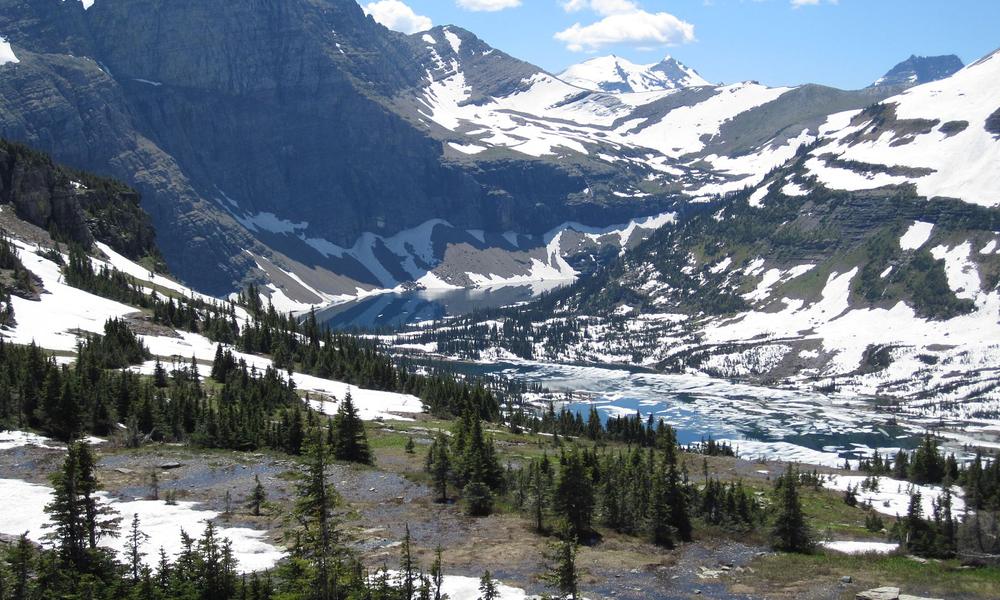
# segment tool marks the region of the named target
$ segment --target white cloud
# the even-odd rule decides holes
[[[563,0],[562,5],[566,12],[578,12],[589,8],[600,15],[607,16],[614,14],[619,14],[635,12],[641,9],[639,5],[632,0]]]
[[[517,7],[521,5],[521,0],[456,0],[457,5],[467,10],[479,12],[494,12]]]
[[[694,41],[694,25],[665,12],[650,13],[633,5],[632,9],[609,13],[597,22],[587,25],[575,24],[566,30],[556,33],[554,37],[566,44],[568,49],[575,52],[584,51],[595,51],[607,46],[622,44],[647,47],[652,46],[674,45]],[[610,10],[614,4],[622,5],[621,0],[591,0],[591,6],[600,2],[602,10]]]
[[[825,1],[823,0],[790,0],[791,4],[794,8],[799,8],[803,6],[814,6],[819,5]],[[837,4],[839,0],[824,0],[829,4]]]
[[[430,18],[425,16],[416,14],[408,5],[399,0],[378,0],[363,6],[364,13],[371,15],[377,22],[391,29],[409,34],[430,29],[433,24]]]

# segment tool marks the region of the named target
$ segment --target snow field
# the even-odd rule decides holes
[[[18,324],[13,330],[1,332],[8,341],[20,344],[34,343],[47,350],[74,352],[78,341],[77,332],[103,333],[104,323],[112,317],[122,317],[137,312],[134,307],[111,301],[64,284],[57,264],[39,255],[33,247],[16,241],[20,257],[26,267],[41,278],[46,291],[38,302],[12,297]],[[323,411],[334,411],[349,388],[362,419],[395,418],[390,412],[422,412],[422,403],[415,396],[355,388],[341,382],[295,373],[293,379],[300,390],[322,394],[337,399],[329,401],[316,399]],[[139,336],[153,354],[159,357],[168,369],[173,365],[188,366],[193,356],[198,362],[211,364],[218,344],[201,335],[178,330],[174,336]],[[172,289],[186,296],[196,295],[193,291],[161,276],[151,276],[147,270],[105,247],[104,251],[110,258],[111,265],[138,278]],[[259,370],[272,366],[269,358],[240,352],[232,349],[236,358]],[[150,361],[134,369],[147,374],[153,373],[155,361]],[[204,376],[210,372],[210,367],[200,363],[199,370]],[[15,443],[14,438],[0,438],[0,449],[6,443]],[[245,311],[238,309],[238,320],[245,320]]]
[[[198,508],[198,502],[179,502],[169,506],[165,501],[112,499],[103,493],[99,500],[118,512],[122,519],[120,536],[102,540],[101,545],[114,550],[123,557],[127,547],[126,531],[134,514],[139,516],[141,528],[149,537],[143,547],[145,564],[156,567],[160,547],[173,559],[182,551],[181,530],[196,539],[201,537],[207,521],[216,519],[220,513]],[[44,527],[49,521],[44,508],[52,499],[52,489],[47,486],[33,484],[20,480],[0,479],[0,532],[11,535],[18,535],[27,532],[29,539],[45,544],[45,536],[50,530]],[[245,528],[220,526],[217,530],[219,539],[230,539],[240,572],[257,571],[272,568],[284,555],[285,551],[265,541],[266,532]]]
[[[862,490],[861,484],[868,478],[862,475],[829,475],[823,481],[823,488],[844,492],[849,487],[857,489],[857,497],[860,503],[870,503],[874,511],[891,516],[905,516],[908,511],[911,492],[921,493],[921,506],[924,518],[930,518],[933,513],[933,504],[939,500],[943,492],[941,486],[920,485],[883,476],[871,477],[878,482],[877,491]],[[952,490],[952,514],[957,520],[963,514],[965,506],[961,488],[954,486]]]
[[[899,544],[895,543],[891,543],[868,541],[825,541],[818,544],[822,547],[842,553],[847,554],[889,554],[899,549]]]

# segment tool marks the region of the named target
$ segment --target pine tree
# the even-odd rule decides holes
[[[944,458],[940,454],[937,441],[928,433],[923,436],[922,442],[915,452],[910,466],[909,475],[910,480],[918,484],[939,483],[943,480],[946,467]]]
[[[35,554],[33,545],[28,539],[26,534],[22,534],[7,556],[12,572],[11,595],[11,600],[28,600],[31,596],[31,574],[35,560]]]
[[[772,541],[772,546],[776,549],[789,552],[807,552],[811,551],[813,544],[810,531],[806,523],[798,490],[798,484],[799,476],[794,467],[790,467],[785,473],[776,480],[775,497],[775,515],[771,533]]]
[[[146,555],[142,550],[142,545],[148,540],[149,536],[143,532],[140,527],[140,522],[137,512],[133,517],[128,535],[127,556],[129,563],[129,570],[134,584],[138,583],[142,566],[142,558]]]
[[[332,564],[338,541],[335,521],[332,512],[337,503],[337,494],[327,482],[326,473],[326,462],[327,450],[323,442],[323,436],[317,430],[309,447],[308,454],[307,472],[297,487],[297,498],[295,515],[302,528],[299,543],[298,553],[311,561],[315,569],[315,588],[318,600],[329,600],[333,597],[330,587]]]
[[[412,555],[411,544],[411,536],[408,524],[405,524],[405,532],[401,547],[400,568],[401,592],[402,598],[408,599],[412,598],[415,588],[414,584],[417,576],[417,570],[415,561]]]
[[[565,519],[569,536],[573,539],[580,539],[590,535],[592,518],[595,502],[593,483],[591,476],[578,450],[575,448],[570,452],[562,457],[562,465],[553,495],[554,505],[559,514]]]
[[[548,459],[545,455],[542,460],[531,463],[529,470],[529,475],[531,479],[531,483],[530,498],[532,515],[536,532],[541,533],[545,531],[544,520],[545,511],[549,501],[550,495],[550,488],[548,476]]]
[[[478,600],[496,600],[500,598],[500,594],[496,583],[493,579],[489,570],[487,569],[482,576],[480,580],[479,589],[480,594]]]
[[[665,471],[667,467],[665,459],[660,467],[654,474],[652,493],[652,504],[650,512],[650,530],[653,543],[657,545],[672,548],[674,544],[675,529],[672,524],[673,520],[669,501],[667,477]]]
[[[102,537],[116,535],[119,519],[108,507],[99,505],[96,495],[97,486],[93,457],[88,445],[82,441],[70,445],[62,469],[52,477],[53,489],[53,500],[44,508],[50,517],[52,532],[47,536],[55,541],[60,550],[61,557],[76,570],[82,573],[92,571],[97,544]]]
[[[489,487],[481,481],[471,481],[463,488],[462,497],[466,506],[466,511],[468,515],[476,517],[483,517],[491,514],[493,507],[493,495]]]
[[[452,464],[448,438],[444,433],[439,431],[428,451],[427,460],[427,468],[431,475],[440,502],[447,502],[448,498],[447,489],[449,481],[452,477]]]
[[[254,516],[260,516],[262,506],[266,500],[266,492],[264,487],[260,481],[259,476],[255,473],[254,478],[255,483],[251,495],[249,504]]]
[[[905,548],[910,552],[919,556],[928,556],[933,555],[933,535],[928,524],[923,518],[922,497],[918,490],[911,494],[907,514],[901,524],[903,529],[902,541]]]
[[[545,557],[548,563],[546,572],[541,575],[540,579],[549,586],[557,590],[561,598],[577,599],[578,591],[579,577],[576,567],[576,542],[569,539],[564,539],[556,543],[550,548]]]
[[[688,542],[692,541],[692,533],[693,529],[688,509],[688,502],[677,467],[676,440],[669,428],[669,441],[664,453],[663,461],[666,469],[665,482],[666,486],[665,493],[665,501],[669,508],[670,524],[676,532],[678,537],[681,541]]]
[[[431,567],[430,573],[434,588],[434,600],[447,600],[447,595],[442,593],[443,583],[444,579],[442,559],[442,549],[439,544],[435,549],[435,557]]]
[[[333,450],[335,458],[342,460],[367,464],[371,464],[373,458],[368,443],[364,425],[353,402],[352,394],[348,391],[340,405],[334,419],[335,439]]]

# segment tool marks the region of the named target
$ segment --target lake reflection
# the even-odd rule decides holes
[[[317,319],[335,329],[373,329],[385,327],[397,327],[412,323],[468,314],[478,309],[494,308],[531,300],[546,292],[559,288],[571,282],[566,280],[558,280],[474,288],[417,290],[387,293],[331,306],[317,312]]]

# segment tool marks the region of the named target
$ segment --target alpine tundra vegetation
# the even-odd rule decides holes
[[[998,598],[1000,572],[1000,50],[989,53],[1000,8],[982,1],[945,15],[928,3],[804,1],[672,3],[632,0],[226,0],[0,0],[0,599],[193,600],[837,599]],[[852,81],[851,90],[788,79],[801,61],[817,82]],[[709,78],[749,64],[758,69],[729,84]],[[489,45],[512,47],[544,69]],[[885,54],[911,57],[886,71]]]

